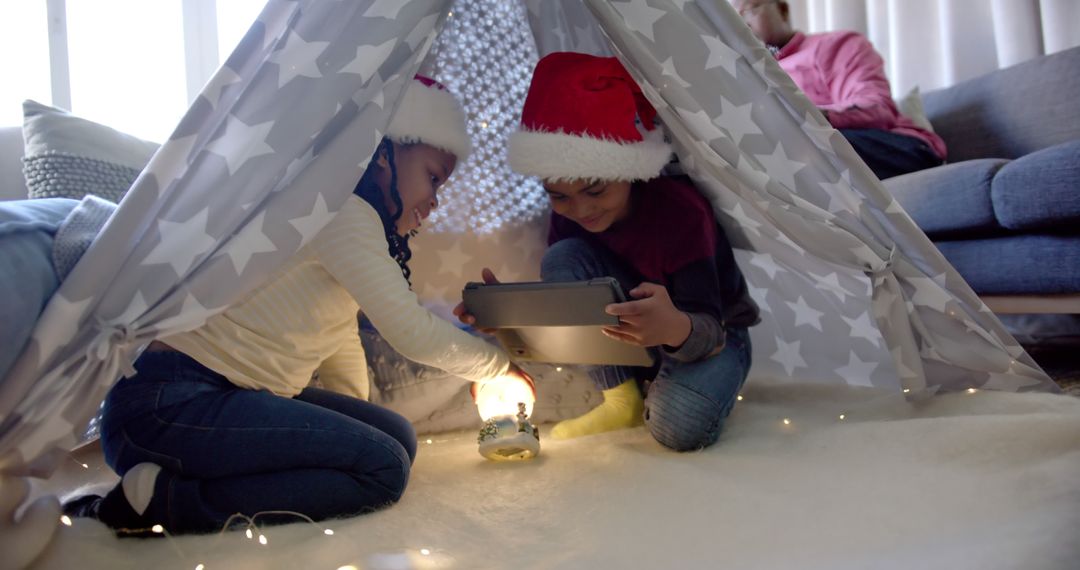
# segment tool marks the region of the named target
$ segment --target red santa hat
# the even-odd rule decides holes
[[[538,176],[546,180],[647,180],[658,176],[671,157],[672,149],[664,140],[662,130],[655,125],[656,111],[647,101],[636,83],[616,58],[604,58],[580,53],[558,52],[547,55],[538,62],[524,106],[519,130],[509,137],[508,146],[509,163],[512,169],[522,174]]]
[[[470,154],[472,145],[466,129],[465,111],[455,96],[448,91],[444,85],[432,79],[417,74],[405,89],[395,115],[391,119],[386,134],[392,140],[400,144],[421,143],[427,144],[454,154],[460,162]]]

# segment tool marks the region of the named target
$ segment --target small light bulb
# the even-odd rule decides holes
[[[738,395],[737,397],[737,401],[741,401],[743,400],[743,396],[742,395]]]
[[[201,563],[196,565],[195,570],[204,570],[205,568],[205,566]]]
[[[784,417],[783,422],[786,425],[790,425],[791,421],[789,420],[791,419],[785,418]]]
[[[564,369],[560,366],[559,366],[555,368],[557,372],[560,372]]]
[[[969,394],[973,394],[976,393],[977,390],[974,388],[968,388],[967,391]]]
[[[62,515],[60,518],[60,522],[65,525],[68,526],[72,526],[72,522],[71,518],[67,515]]]
[[[164,532],[164,530],[163,526],[159,524],[156,524],[151,527],[151,531],[154,533],[160,534]]]
[[[426,442],[426,444],[432,444],[433,442],[433,440],[431,439],[427,439]]]
[[[325,535],[334,535],[334,531],[331,529],[328,528],[323,531]]]
[[[905,388],[904,390],[903,388],[903,393],[909,393],[910,391],[910,389]]]
[[[488,123],[486,121],[482,121],[480,124],[480,125],[482,129],[486,129],[488,127]]]
[[[840,414],[839,417],[840,420],[844,420],[845,418],[845,414]]]
[[[337,570],[359,570],[356,566],[352,565],[346,565],[338,568]]]
[[[85,469],[89,469],[89,468],[88,464],[84,463],[82,463],[81,466]]]
[[[249,527],[245,532],[246,536],[248,539],[252,539],[253,537],[253,533],[251,529]]]
[[[431,551],[429,549],[423,548],[424,549],[420,549],[420,553],[425,556],[430,555]]]
[[[269,542],[268,541],[264,534],[260,534],[259,537],[259,541],[261,545],[265,545]]]

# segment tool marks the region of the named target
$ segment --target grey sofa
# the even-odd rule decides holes
[[[1080,313],[1080,96],[1080,47],[999,70],[949,88],[924,94],[924,106],[929,120],[948,145],[948,164],[886,180],[885,185],[971,286],[997,312],[1044,313]]]

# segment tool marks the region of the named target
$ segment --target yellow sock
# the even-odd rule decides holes
[[[642,425],[643,421],[643,399],[635,381],[630,380],[616,387],[603,391],[604,402],[584,415],[557,423],[552,429],[551,436],[555,439],[569,439],[609,431]]]

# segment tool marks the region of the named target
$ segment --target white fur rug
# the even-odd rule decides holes
[[[316,525],[306,523],[257,529],[250,541],[243,532],[162,540],[118,540],[95,521],[75,520],[38,562],[36,568],[197,568],[215,569],[314,568],[737,568],[905,569],[916,568],[1077,568],[1080,555],[1080,398],[1042,394],[963,393],[938,397],[917,406],[870,388],[755,384],[747,388],[718,445],[702,452],[682,454],[665,451],[642,428],[565,442],[544,440],[540,458],[517,464],[490,464],[477,454],[474,432],[423,438],[408,492],[400,504],[375,514]]]

